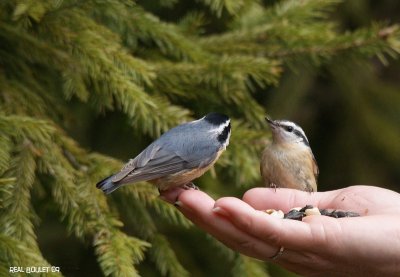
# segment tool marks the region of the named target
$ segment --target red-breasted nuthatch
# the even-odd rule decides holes
[[[317,191],[317,185],[318,167],[307,138],[301,127],[292,122],[284,120],[273,120],[268,117],[265,117],[271,129],[272,135],[272,141],[263,151],[260,165],[260,169],[263,180],[266,186],[274,187],[291,188],[310,192]]]
[[[231,131],[230,119],[225,115],[217,113],[210,113],[202,118],[191,122],[185,123],[173,128],[168,131],[142,151],[139,155],[132,159],[122,168],[120,172],[108,177],[97,183],[96,187],[108,194],[120,187],[126,184],[144,181],[148,181],[156,185],[159,190],[166,190],[173,187],[182,186],[194,186],[191,181],[201,176],[213,165],[228,145]]]

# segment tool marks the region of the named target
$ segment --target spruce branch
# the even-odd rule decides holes
[[[0,195],[0,202],[3,213],[0,219],[0,245],[2,245],[0,252],[0,261],[9,262],[8,266],[14,264],[29,266],[36,263],[45,266],[51,266],[43,257],[38,247],[36,235],[34,231],[33,221],[37,219],[36,214],[33,210],[31,204],[31,197],[30,193],[35,177],[36,164],[35,159],[37,153],[32,147],[31,142],[25,141],[23,145],[19,145],[18,149],[19,155],[10,160],[10,166],[4,176],[7,178],[1,179],[6,184],[1,184]],[[56,273],[52,276],[59,276]],[[20,249],[30,249],[25,251]],[[16,252],[13,251],[16,247]]]
[[[282,19],[288,19],[292,23],[301,22],[302,24],[306,23],[310,23],[316,20],[326,19],[332,11],[335,6],[344,0],[305,0],[301,1],[291,0],[284,0],[286,1],[281,1],[276,4],[270,9],[267,10],[267,19],[271,14],[271,16],[276,15],[277,18]]]
[[[210,242],[211,246],[225,258],[228,259],[226,260],[234,265],[231,270],[232,276],[256,276],[265,277],[269,276],[265,263],[249,257],[240,254],[234,251],[223,244],[210,235],[206,235],[206,239]]]
[[[137,231],[141,237],[143,237],[151,243],[151,247],[148,252],[150,258],[155,264],[162,276],[186,276],[188,273],[179,262],[168,241],[164,236],[157,232],[157,227],[155,223],[159,221],[152,218],[158,218],[160,214],[149,213],[148,208],[155,206],[152,204],[146,207],[143,202],[138,199],[132,201],[132,197],[128,194],[125,193],[119,196],[116,196],[117,202],[122,201],[122,206],[120,210],[126,218],[133,226],[135,231]],[[156,207],[157,213],[165,213],[164,209],[175,212],[171,216],[167,212],[166,218],[171,221],[170,217],[175,219],[181,226],[191,226],[191,223],[184,218],[176,219],[177,216],[176,209],[169,204],[165,204],[157,198],[152,201],[158,202],[156,206],[160,205],[158,209]],[[143,184],[143,186],[153,186],[149,184]]]
[[[197,0],[202,2],[209,7],[211,11],[212,11],[219,17],[221,16],[223,11],[227,11],[228,13],[233,15],[237,15],[250,4],[259,2],[256,0]]]
[[[55,201],[59,204],[64,217],[66,217],[69,227],[78,237],[94,236],[94,245],[99,262],[105,275],[130,276],[136,276],[137,272],[133,265],[143,259],[143,251],[149,245],[145,242],[128,236],[117,229],[123,224],[111,214],[103,195],[93,187],[93,183],[89,179],[76,176],[71,176],[68,172],[74,169],[66,170],[67,165],[65,159],[60,151],[56,155],[56,160],[49,160],[45,161],[45,165],[57,178],[56,182],[53,184],[52,189]],[[58,166],[56,161],[64,161],[62,167]],[[97,194],[97,198],[92,196]],[[78,185],[73,183],[78,182]]]
[[[136,231],[151,243],[150,255],[160,271],[163,275],[167,274],[181,276],[186,272],[177,260],[173,251],[165,248],[170,244],[159,234],[157,234],[157,228],[153,219],[154,215],[150,215],[148,210],[145,208],[150,208],[160,216],[173,223],[182,226],[188,227],[192,225],[185,217],[172,206],[159,199],[158,192],[152,184],[144,183],[139,183],[125,187],[121,189],[122,195],[116,196],[118,204],[122,202],[124,207],[121,211],[135,226]],[[161,257],[167,261],[161,261],[155,257]],[[98,161],[105,160],[97,155],[94,157],[99,158]],[[107,272],[107,265],[103,265]],[[107,259],[106,255],[103,259]],[[163,249],[159,247],[164,246]],[[162,256],[160,253],[164,253]]]
[[[370,28],[357,30],[356,32],[344,34],[344,35],[326,42],[325,44],[302,48],[302,47],[284,51],[278,51],[269,55],[272,58],[284,58],[290,56],[304,55],[317,56],[332,56],[340,54],[350,54],[368,57],[375,55],[382,57],[383,54],[387,54],[394,57],[399,53],[398,42],[395,38],[399,36],[400,33],[397,25],[387,26],[380,24],[375,24]]]
[[[2,51],[7,51],[8,57],[1,55],[2,59],[9,59],[13,58],[13,60],[9,61],[10,64],[22,59],[27,62],[36,62],[40,64],[45,64],[59,69],[64,68],[69,61],[67,55],[58,49],[57,49],[25,31],[17,28],[10,24],[3,22],[0,26],[0,40],[2,43]],[[26,45],[29,45],[29,51],[26,51]]]
[[[148,244],[139,240],[129,237],[117,229],[123,224],[111,214],[103,196],[93,187],[93,183],[86,178],[82,177],[82,172],[76,170],[64,154],[63,147],[54,145],[54,141],[63,142],[69,140],[59,138],[63,136],[48,122],[19,116],[0,116],[0,125],[3,131],[16,140],[25,142],[22,148],[7,170],[7,176],[15,177],[16,182],[10,189],[15,190],[11,193],[5,193],[1,196],[7,197],[0,202],[6,207],[6,215],[1,217],[1,233],[14,237],[24,242],[32,249],[36,249],[40,258],[40,253],[36,241],[31,220],[32,213],[30,205],[30,190],[35,179],[35,171],[52,176],[54,181],[51,187],[53,198],[56,204],[59,205],[62,216],[66,219],[70,230],[74,232],[77,237],[83,238],[93,236],[97,238],[103,233],[113,235],[102,236],[100,241],[95,239],[95,247],[99,247],[99,261],[106,274],[130,274],[136,272],[132,263],[139,262],[143,257],[143,251]],[[109,255],[118,253],[119,260],[111,261]],[[110,252],[104,253],[100,251],[106,244]],[[75,148],[73,143],[64,145],[69,148]],[[93,199],[93,189],[98,196]],[[79,155],[79,151],[73,151]],[[46,264],[44,260],[41,264]],[[34,133],[31,129],[35,129]]]
[[[24,77],[20,76],[15,76],[15,78],[4,78],[4,76],[0,76],[0,106],[3,113],[8,114],[28,115],[45,117],[54,114],[46,109],[47,105],[52,102],[48,97],[44,96],[38,88],[38,84],[34,80],[30,80],[31,70],[26,71],[20,67],[18,68]],[[35,93],[31,92],[35,91]]]
[[[40,255],[19,240],[9,236],[0,233],[0,275],[3,271],[5,274],[0,276],[8,276],[10,273],[10,265],[14,265],[22,267],[26,267],[31,266],[35,264],[43,266],[50,266]],[[57,277],[62,276],[62,274],[54,272],[49,272],[47,273],[37,274],[37,276],[46,276]]]
[[[262,87],[276,83],[279,77],[281,70],[278,62],[262,58],[256,58],[248,56],[224,56],[219,58],[205,60],[202,64],[182,63],[174,64],[167,62],[159,63],[156,70],[157,74],[157,78],[155,81],[155,88],[169,94],[172,98],[178,96],[182,98],[188,97],[191,101],[196,98],[200,100],[207,96],[207,101],[223,102],[229,105],[239,106],[249,121],[255,121],[261,124],[263,115],[263,109],[254,100],[249,92],[252,87],[252,81]],[[208,89],[215,93],[214,97],[204,93],[204,91],[198,88]]]
[[[92,7],[88,7],[87,11],[93,14],[94,18],[103,24],[116,32],[120,33],[125,45],[134,51],[137,51],[139,44],[144,44],[149,48],[154,48],[160,51],[164,55],[173,59],[198,61],[206,57],[206,53],[196,44],[184,36],[178,27],[173,24],[167,23],[162,21],[154,15],[146,11],[138,5],[129,5],[122,3],[105,4],[104,8],[93,9]]]
[[[10,138],[4,133],[0,131],[0,176],[2,176],[5,170],[10,167],[11,153],[11,149],[12,151],[14,145],[13,144]]]
[[[260,177],[259,170],[259,156],[266,144],[267,140],[264,129],[266,125],[260,126],[261,130],[256,130],[254,127],[242,121],[233,121],[232,126],[233,131],[232,133],[230,147],[228,151],[221,156],[220,164],[224,166],[224,171],[230,176],[231,176],[237,186],[246,186],[250,187],[258,182]],[[236,170],[236,168],[240,168],[244,170]],[[246,147],[242,148],[244,144]]]
[[[121,194],[114,197],[116,203],[122,203],[117,206],[119,213],[124,220],[126,220],[127,224],[133,231],[136,234],[140,237],[148,241],[158,232],[156,223],[154,219],[154,215],[143,202],[139,201],[134,201],[126,194]]]
[[[232,272],[233,276],[241,277],[242,276],[246,276],[250,277],[254,276],[261,277],[269,277],[270,275],[267,270],[265,263],[249,257],[242,255],[237,255],[235,260],[234,261],[234,267],[232,268]]]
[[[174,276],[178,277],[183,276],[190,276],[189,272],[184,269],[179,262],[175,254],[171,249],[171,246],[163,235],[159,234],[156,234],[151,241],[152,246],[149,251],[150,258],[155,264],[160,272],[162,276],[169,276],[173,277]]]
[[[14,137],[20,141],[26,140],[36,142],[45,142],[49,141],[52,137],[56,130],[53,124],[49,123],[49,121],[36,119],[31,117],[25,116],[20,116],[12,115],[8,116],[0,113],[0,129],[7,136]]]
[[[207,20],[205,14],[201,12],[188,12],[184,17],[179,20],[178,25],[178,26],[184,35],[189,36],[195,37],[196,36],[201,35],[205,32],[204,28],[207,23]]]
[[[195,61],[199,61],[207,57],[207,54],[198,45],[187,39],[180,32],[176,26],[161,21],[153,15],[143,11],[140,7],[137,6],[132,9],[132,18],[135,25],[133,26],[139,40],[150,46],[153,42],[157,48],[165,55],[170,55],[175,58],[183,60]]]
[[[287,63],[297,59],[305,59],[316,65],[323,61],[338,55],[357,55],[363,58],[368,58],[375,55],[385,62],[384,55],[395,56],[399,49],[399,33],[397,25],[375,24],[368,28],[358,30],[354,32],[341,34],[335,30],[335,25],[325,20],[327,13],[338,1],[284,1],[263,12],[258,9],[249,9],[248,14],[241,17],[241,21],[235,22],[233,30],[222,35],[215,35],[202,38],[198,41],[208,50],[214,53],[249,54],[255,54],[274,59],[283,60]]]
[[[298,32],[307,33],[314,35],[331,37],[328,31],[332,30],[333,24],[320,21],[326,18],[330,9],[340,1],[334,0],[325,1],[323,0],[308,0],[304,1],[288,0],[277,3],[271,7],[266,9],[254,2],[250,8],[245,10],[244,14],[235,21],[232,25],[233,29],[221,35],[214,35],[200,38],[199,42],[207,49],[213,52],[226,53],[250,53],[259,55],[263,53],[262,49],[267,52],[270,50],[264,46],[276,37],[280,38],[275,47],[280,47],[280,42],[285,42],[279,37],[283,34],[287,33],[291,29],[290,35],[298,37]],[[289,35],[286,39],[293,39]],[[317,27],[322,25],[323,28]]]
[[[119,231],[111,231],[105,230],[97,233],[93,242],[99,262],[104,274],[107,276],[139,276],[138,272],[132,265],[133,262],[138,263],[144,258],[143,253],[145,248],[149,247],[149,244],[139,240],[130,237]]]
[[[9,178],[15,178],[15,181],[12,186],[12,194],[3,195],[7,198],[2,199],[2,203],[5,208],[4,210],[5,214],[0,218],[1,226],[0,230],[2,234],[13,237],[17,240],[22,241],[33,250],[38,252],[39,249],[36,242],[36,236],[34,232],[32,219],[33,220],[35,216],[30,205],[30,191],[35,179],[36,162],[35,161],[35,152],[31,146],[31,142],[27,141],[18,148],[19,152],[17,156],[11,160],[10,166],[5,176]]]
[[[154,185],[147,183],[136,183],[136,185],[128,186],[122,189],[127,195],[131,199],[135,199],[144,203],[148,207],[153,209],[159,215],[173,223],[181,226],[188,227],[192,226],[192,223],[181,214],[176,208],[162,200],[158,198],[159,194]]]
[[[84,101],[89,101],[100,110],[117,108],[127,114],[135,126],[142,126],[145,133],[155,136],[175,125],[188,115],[189,111],[180,107],[173,105],[164,98],[158,97],[149,97],[145,90],[144,85],[151,86],[154,75],[152,67],[145,61],[131,56],[118,42],[118,37],[109,30],[82,14],[76,13],[65,13],[63,18],[48,19],[47,25],[51,22],[58,24],[64,20],[80,21],[86,28],[82,30],[81,26],[58,25],[62,30],[43,28],[43,32],[52,34],[52,41],[60,47],[67,47],[65,51],[71,54],[79,69],[68,71],[63,74],[64,80],[65,95],[69,99],[72,95],[76,94],[78,98]],[[88,96],[88,86],[95,87],[94,94]],[[80,35],[66,37],[62,34],[68,34],[72,31]],[[98,48],[99,41],[108,46],[105,48]],[[103,37],[98,36],[95,30],[101,30]],[[66,26],[72,30],[65,30]]]

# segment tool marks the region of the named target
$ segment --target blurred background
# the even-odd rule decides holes
[[[298,123],[306,132],[320,169],[319,192],[358,184],[375,185],[400,192],[400,43],[400,2],[363,0],[341,1],[206,0],[190,1],[168,0],[112,1],[6,1],[0,4],[0,138],[0,203],[4,213],[0,216],[1,272],[7,274],[9,265],[60,265],[63,276],[252,276],[296,276],[281,268],[245,257],[228,249],[185,220],[176,210],[158,199],[156,189],[147,184],[125,187],[106,197],[93,186],[97,181],[118,170],[123,163],[132,158],[164,131],[178,124],[214,111],[226,113],[233,119],[233,131],[231,143],[215,168],[196,181],[196,185],[214,197],[231,196],[241,197],[247,189],[261,185],[258,167],[261,151],[271,135],[263,120],[265,113],[276,119],[287,119]]]

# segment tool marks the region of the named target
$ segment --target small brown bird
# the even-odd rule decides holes
[[[266,119],[272,131],[272,142],[263,150],[260,166],[260,170],[265,186],[297,189],[310,192],[317,191],[317,177],[319,172],[318,167],[307,138],[301,127],[292,122],[284,120],[273,120],[266,116]]]

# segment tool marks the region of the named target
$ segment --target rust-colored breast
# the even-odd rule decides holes
[[[311,151],[307,148],[292,147],[288,145],[279,146],[271,145],[265,149],[262,155],[260,166],[260,171],[265,185],[268,186],[275,185],[276,187],[291,188],[306,191],[317,191],[317,185],[315,173],[315,163]]]

